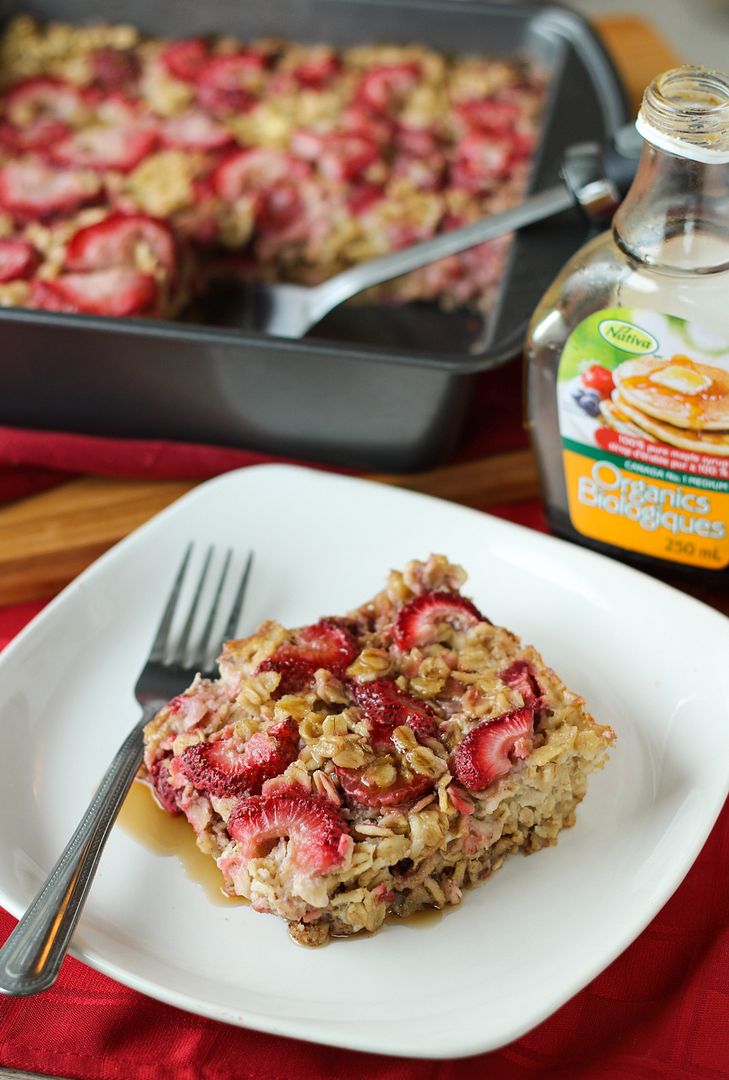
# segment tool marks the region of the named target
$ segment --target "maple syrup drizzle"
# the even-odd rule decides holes
[[[209,900],[217,905],[226,906],[249,903],[244,897],[226,895],[222,889],[223,878],[212,857],[201,852],[196,844],[193,830],[183,815],[171,816],[157,804],[148,783],[141,780],[135,780],[122,806],[117,821],[123,831],[139,844],[156,854],[164,856],[176,856],[181,863],[187,876],[202,888]]]

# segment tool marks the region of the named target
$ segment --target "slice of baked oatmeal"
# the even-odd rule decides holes
[[[145,769],[161,803],[171,813],[184,813],[195,830],[199,847],[217,860],[225,891],[249,898],[255,910],[282,915],[296,941],[319,945],[329,937],[376,930],[390,913],[405,916],[421,908],[459,904],[465,886],[484,880],[515,850],[530,853],[555,842],[561,829],[574,824],[576,807],[585,794],[589,771],[602,766],[616,733],[594,722],[580,696],[567,689],[534,649],[491,622],[459,591],[467,575],[440,554],[390,573],[385,587],[375,598],[342,618],[327,618],[295,631],[267,621],[251,637],[225,644],[218,681],[200,679],[161,710],[145,731]]]

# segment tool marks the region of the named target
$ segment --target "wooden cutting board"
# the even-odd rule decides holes
[[[46,493],[28,498],[0,510],[0,605],[52,596],[109,547],[194,486],[192,481],[153,481],[84,477],[68,482]],[[481,508],[498,502],[527,500],[539,494],[536,467],[530,449],[414,474],[401,475],[379,474],[370,478]],[[637,111],[645,85],[658,73],[677,64],[677,57],[652,26],[630,15],[597,19],[596,25],[623,79],[633,110]]]

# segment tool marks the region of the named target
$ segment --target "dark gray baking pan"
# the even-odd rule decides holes
[[[522,232],[512,246],[498,302],[486,323],[473,312],[444,313],[432,304],[411,304],[401,307],[345,306],[296,343],[240,330],[234,324],[236,304],[219,289],[184,322],[111,319],[7,309],[0,310],[0,424],[124,436],[212,442],[352,466],[403,471],[426,467],[446,457],[455,444],[475,375],[501,364],[519,350],[529,315],[557,269],[587,237],[587,229],[576,210]],[[131,22],[147,32],[177,37],[208,32],[226,32],[242,38],[276,34],[303,41],[329,41],[339,44],[393,41],[422,43],[449,52],[528,56],[547,68],[551,79],[542,135],[531,178],[531,190],[539,190],[556,181],[563,149],[576,141],[606,138],[627,119],[622,89],[610,61],[586,21],[564,8],[531,4],[496,4],[470,0],[272,0],[256,5],[235,0],[176,0],[153,5],[143,0],[107,0],[100,11],[97,0],[35,0],[21,4],[0,2],[0,19],[24,11],[42,20]]]

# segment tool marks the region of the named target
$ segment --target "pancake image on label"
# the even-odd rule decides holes
[[[638,426],[640,434],[681,449],[709,454],[729,457],[729,431],[693,431],[662,422],[651,417],[631,405],[619,390],[614,390],[611,403],[603,403],[608,405],[609,414]]]
[[[646,416],[675,428],[696,432],[729,430],[729,370],[701,363],[681,354],[668,358],[644,357],[625,361],[614,370],[612,375],[622,401]],[[694,440],[690,439],[690,445],[694,447]]]
[[[619,433],[646,438],[647,433],[629,420],[625,413],[620,410],[612,400],[603,400],[600,404],[601,421],[607,426]],[[653,441],[652,437],[648,436]]]

